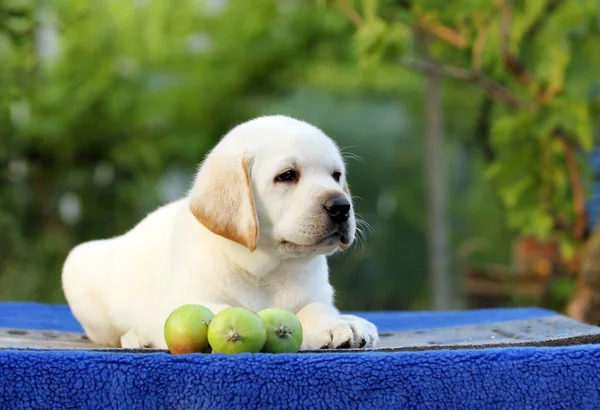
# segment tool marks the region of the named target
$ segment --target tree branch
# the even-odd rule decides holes
[[[422,15],[419,19],[419,28],[423,29],[431,33],[437,38],[458,48],[463,48],[467,47],[467,38],[461,33],[436,21],[426,21]],[[351,6],[347,0],[336,0],[336,4],[341,11],[354,23],[356,27],[362,27],[364,24],[364,20],[356,10]],[[404,2],[400,7],[405,8],[411,7],[409,3]]]
[[[537,101],[544,103],[550,102],[556,95],[562,91],[563,87],[549,87],[544,89],[541,85],[536,82],[534,76],[529,73],[526,67],[515,55],[510,52],[510,28],[512,11],[507,0],[500,0],[499,2],[502,9],[503,19],[502,17],[503,56],[504,64],[507,70],[513,75],[526,87],[534,86]],[[565,0],[550,0],[537,18],[526,31],[522,38],[522,42],[526,43],[532,40],[541,29],[547,20],[552,14]]]
[[[554,97],[564,89],[564,86],[560,85],[561,86],[549,86],[546,88],[542,90],[538,90],[536,94],[536,99],[541,102],[543,103],[547,103],[551,101]]]
[[[549,103],[563,88],[555,87],[542,90],[525,66],[515,55],[510,52],[510,35],[512,16],[512,10],[507,0],[497,0],[502,12],[502,53],[504,66],[510,74],[517,78],[521,84],[527,87],[534,87],[537,102]],[[481,57],[489,28],[483,28],[477,36],[473,49],[473,59],[472,64],[475,71],[469,73],[465,79],[469,79],[479,84],[491,97],[515,106],[523,106],[523,102],[513,96],[509,96],[510,92],[497,83],[488,81],[478,73],[481,67]],[[427,20],[424,16],[420,16],[417,29],[423,29],[431,33],[438,39],[457,48],[464,48],[468,46],[466,37],[461,33],[436,21]],[[533,38],[541,28],[548,18],[565,0],[550,0],[544,9],[522,37],[524,41]],[[362,27],[365,21],[347,0],[336,0],[336,6],[358,27]],[[464,73],[457,76],[443,71],[441,74],[453,77],[462,78]],[[410,7],[410,3],[405,2],[402,6]],[[531,108],[530,104],[524,104]],[[481,79],[477,79],[478,75]]]
[[[501,42],[502,51],[505,53],[509,52],[510,48],[510,35],[512,11],[507,2],[507,0],[500,0],[500,5],[502,12],[501,30],[502,44]]]
[[[472,65],[473,69],[477,71],[481,69],[482,59],[482,55],[489,31],[490,26],[484,26],[478,33],[473,47],[472,60]]]
[[[541,29],[547,20],[556,10],[560,6],[564,3],[564,0],[549,0],[544,9],[532,24],[528,28],[522,37],[522,41],[526,42],[534,38]]]
[[[500,5],[502,12],[501,32],[502,40],[501,46],[504,65],[508,72],[518,79],[520,83],[527,87],[534,84],[534,78],[528,71],[523,63],[514,55],[510,52],[510,36],[512,17],[512,10],[506,0],[500,0]]]
[[[21,11],[6,9],[0,9],[0,15],[7,17],[27,18],[31,17],[31,13],[30,13],[26,11]]]
[[[408,60],[402,59],[399,64],[407,68],[426,74],[436,74],[458,79],[469,81],[481,87],[488,95],[492,99],[503,102],[515,107],[524,108],[530,110],[534,108],[532,104],[520,98],[515,95],[501,84],[491,79],[480,72],[474,71],[452,66],[446,66],[428,62],[415,60]]]
[[[347,0],[336,0],[336,4],[341,11],[358,27],[362,27],[364,24],[364,20],[348,2]]]
[[[496,158],[496,154],[490,142],[491,120],[491,116],[493,105],[492,99],[486,95],[483,100],[477,120],[475,140],[479,142],[484,158],[488,164],[493,162]]]
[[[585,196],[580,174],[574,153],[574,145],[567,136],[562,129],[557,129],[555,134],[562,143],[565,155],[565,159],[569,176],[573,197],[575,216],[575,221],[572,228],[572,235],[578,240],[582,240],[585,236],[587,225],[587,218],[585,206]]]
[[[436,21],[427,21],[423,18],[419,18],[419,24],[420,28],[424,29],[432,34],[437,38],[458,48],[462,49],[467,47],[467,40],[463,34]]]

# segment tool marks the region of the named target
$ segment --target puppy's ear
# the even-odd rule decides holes
[[[256,249],[256,242],[258,234],[258,224],[249,172],[250,164],[245,154],[237,157],[233,157],[219,153],[210,153],[201,166],[190,193],[190,210],[197,220],[214,233],[244,246],[252,252]]]

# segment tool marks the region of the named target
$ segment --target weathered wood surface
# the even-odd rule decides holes
[[[87,349],[100,347],[90,342],[85,335],[78,333],[33,330],[0,328],[0,348],[14,348],[21,349],[25,348],[44,349]]]
[[[600,328],[575,321],[564,316],[557,315],[532,319],[453,327],[446,327],[430,329],[421,329],[393,332],[381,332],[379,348],[373,351],[401,351],[503,347],[512,346],[564,346],[582,344],[600,344]],[[149,353],[164,351],[159,349],[124,349],[108,348],[91,343],[83,334],[63,332],[11,329],[0,328],[0,349],[73,350]]]

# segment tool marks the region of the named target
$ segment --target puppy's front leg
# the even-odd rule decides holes
[[[379,340],[377,329],[375,325],[361,318],[351,315],[341,315],[334,306],[318,302],[314,302],[306,306],[298,312],[297,316],[302,323],[303,331],[303,341],[301,346],[301,350],[375,347]]]
[[[138,349],[142,348],[147,347],[141,340],[137,333],[132,329],[125,334],[120,337],[120,347],[127,349]]]

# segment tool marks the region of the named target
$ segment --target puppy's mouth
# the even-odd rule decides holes
[[[348,245],[350,241],[348,235],[339,231],[335,231],[324,236],[315,242],[311,244],[300,244],[296,243],[286,240],[281,240],[281,245],[285,247],[299,248],[314,247],[329,246],[340,243],[343,245]]]
[[[348,245],[349,243],[349,239],[347,234],[337,231],[334,232],[326,236],[317,243],[321,244],[319,243],[332,242],[339,242],[344,245]]]

